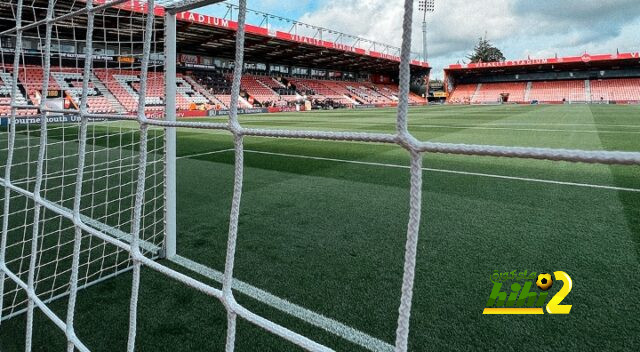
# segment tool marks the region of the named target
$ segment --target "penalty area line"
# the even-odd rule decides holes
[[[572,130],[556,129],[534,128],[522,128],[500,127],[472,126],[460,125],[447,125],[425,124],[418,124],[414,125],[410,125],[409,128],[414,127],[444,129],[461,129],[484,130],[498,130],[526,132],[543,132],[566,133],[595,133],[599,134],[603,133],[610,134],[640,134],[640,131],[624,131],[602,130]],[[500,126],[498,125],[491,125],[494,126]]]
[[[559,185],[608,190],[630,192],[640,193],[640,189],[601,185],[552,180],[492,174],[432,168],[422,168],[423,171],[472,176],[501,179],[524,182],[541,183]],[[391,164],[387,163],[369,162],[341,159],[283,153],[249,150],[245,149],[244,152],[249,153],[296,158],[345,163],[372,166],[376,166],[393,168],[410,169],[410,167],[405,165]],[[216,150],[215,151],[182,156],[176,159],[188,158],[233,151],[234,149]]]
[[[176,157],[176,160],[180,159],[189,158],[207,155],[211,155],[221,153],[232,151],[234,151],[233,147],[229,149],[220,150],[214,151],[206,152],[194,154],[185,155]]]
[[[640,189],[611,186],[569,182],[553,180],[521,177],[471,172],[444,169],[428,168],[421,168],[424,171],[453,174],[473,176],[519,181],[551,184],[600,189],[631,192],[640,192]],[[309,156],[292,154],[268,152],[251,150],[245,150],[245,152],[250,153],[278,156],[336,162],[385,167],[395,168],[410,169],[410,166],[382,163],[358,161],[342,159],[329,158]]]

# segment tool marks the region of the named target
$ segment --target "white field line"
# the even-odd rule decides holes
[[[424,171],[443,173],[474,176],[509,180],[550,184],[609,190],[631,192],[640,192],[640,189],[634,188],[628,188],[612,186],[580,183],[543,179],[510,176],[472,172],[443,169],[429,168],[423,168]],[[409,166],[384,163],[358,161],[342,159],[329,158],[301,155],[250,150],[243,150],[248,153],[262,154],[267,155],[307,159],[326,161],[364,165],[396,168],[409,169]],[[192,155],[197,156],[220,153],[227,151],[232,151],[233,149],[224,150],[207,153],[203,153]],[[181,157],[182,158],[193,157],[190,155]]]
[[[232,285],[233,289],[258,301],[324,330],[353,343],[361,346],[373,351],[393,351],[393,346],[379,339],[373,337],[337,321],[292,303],[246,283],[240,280],[234,279]],[[170,261],[206,277],[221,283],[223,278],[223,273],[178,255],[169,259]]]
[[[414,125],[410,125],[409,128],[413,127],[439,128],[444,129],[464,129],[487,130],[499,130],[514,131],[537,132],[551,132],[574,133],[593,133],[622,134],[640,134],[640,131],[628,131],[588,130],[576,130],[554,129],[521,128],[499,127],[490,127],[455,125],[441,125],[419,124]]]
[[[186,155],[177,157],[176,159],[190,158],[195,157],[206,155],[210,155],[215,154],[232,151],[234,151],[234,149],[232,148],[230,149],[218,150],[216,151],[206,152],[194,154]]]
[[[583,123],[555,123],[533,122],[493,122],[484,124],[482,125],[509,126],[576,126],[580,127],[584,126],[593,127],[616,127],[633,128],[640,129],[640,125],[611,124]]]
[[[492,122],[484,123],[480,122],[480,125],[451,124],[431,123],[410,123],[408,128],[415,127],[450,128],[479,129],[498,129],[514,131],[527,131],[550,132],[568,132],[591,133],[628,133],[635,134],[640,133],[640,131],[634,131],[580,130],[551,129],[547,128],[519,128],[497,127],[483,127],[486,126],[561,126],[586,127],[616,127],[640,129],[640,125],[626,125],[582,123],[556,123],[534,122]],[[365,123],[354,120],[345,120],[345,124],[363,126],[384,126],[391,125],[387,122],[371,122]],[[322,124],[330,121],[325,120],[317,120],[313,121],[302,120],[293,122],[306,123],[317,123]],[[264,122],[264,120],[250,120],[249,122]]]

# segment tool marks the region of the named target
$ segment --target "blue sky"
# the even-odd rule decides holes
[[[262,0],[264,1],[249,1],[247,6],[251,9],[295,20],[301,18],[304,14],[317,11],[322,6],[323,1],[303,0],[293,1]],[[197,12],[216,16],[224,16],[226,9],[224,6],[216,5],[212,5],[195,11]],[[253,24],[256,18],[249,15],[248,22]],[[236,5],[238,4],[238,0],[233,0],[224,2]]]
[[[432,76],[441,77],[443,68],[449,64],[464,60],[479,37],[486,34],[491,41],[503,51],[507,59],[533,58],[580,55],[585,52],[593,53],[640,52],[640,0],[480,0],[476,1],[460,0],[436,0],[435,12],[428,15],[429,37],[429,60],[434,68]],[[396,46],[400,45],[403,0],[300,0],[296,1],[276,0],[248,0],[249,8],[323,27],[340,31]],[[413,50],[422,51],[421,15],[415,11],[413,33]],[[223,5],[215,5],[196,11],[203,13],[220,16],[224,15]],[[254,16],[248,19],[248,23],[259,24],[260,19]],[[286,25],[274,23],[277,28]]]

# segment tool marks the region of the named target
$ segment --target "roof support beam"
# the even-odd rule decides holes
[[[166,2],[164,1],[160,1],[160,4],[164,6],[166,11],[173,14],[180,12],[187,11],[206,6],[211,4],[218,3],[225,0],[179,0],[177,1],[170,1]]]

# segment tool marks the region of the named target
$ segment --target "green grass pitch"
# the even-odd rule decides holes
[[[410,351],[529,350],[639,351],[640,340],[640,167],[595,165],[515,159],[425,154],[422,217],[411,322]],[[245,137],[245,171],[235,270],[235,278],[389,344],[394,343],[408,215],[408,153],[397,146],[373,144]],[[410,131],[422,141],[597,150],[640,151],[640,106],[590,105],[551,106],[447,106],[411,108]],[[178,133],[178,254],[218,270],[223,270],[233,181],[232,139],[227,132],[182,129]],[[137,344],[139,351],[219,351],[224,349],[226,315],[221,303],[145,268],[142,275]],[[492,287],[489,277],[495,271],[566,271],[573,280],[573,290],[562,303],[573,305],[570,315],[502,316],[481,315]],[[81,292],[77,308],[76,327],[79,337],[96,352],[126,349],[131,273],[127,273]],[[241,116],[241,124],[250,127],[369,132],[394,132],[395,109]],[[365,349],[238,292],[237,300],[255,312],[339,351],[361,351]],[[236,351],[298,351],[294,346],[244,321],[238,320]],[[64,335],[40,313],[36,315],[34,339],[35,351],[63,351]],[[0,350],[7,352],[24,350],[24,315],[0,325]],[[64,319],[66,298],[51,304]],[[218,288],[219,283],[197,276]],[[553,285],[551,295],[562,286]]]

